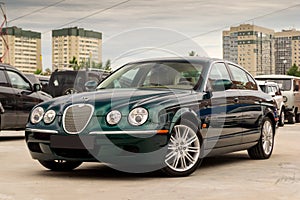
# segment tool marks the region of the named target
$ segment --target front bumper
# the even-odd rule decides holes
[[[124,158],[128,163],[129,159],[133,162],[140,162],[144,164],[152,164],[156,161],[161,162],[162,159],[167,146],[169,136],[167,131],[148,130],[144,131],[107,131],[91,132],[85,135],[80,135],[61,134],[56,131],[40,129],[32,129],[28,128],[25,130],[26,142],[33,159],[44,160],[64,160],[88,162],[91,161],[109,163],[117,160],[120,161]]]

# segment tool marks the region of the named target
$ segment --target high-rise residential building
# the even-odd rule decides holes
[[[283,30],[280,32],[276,32],[275,35],[275,56],[276,74],[286,74],[290,67],[295,64],[300,67],[300,32],[295,29],[291,29],[289,30]]]
[[[236,27],[230,27],[230,30],[223,31],[223,58],[230,61],[234,62],[240,65],[249,71],[252,75],[271,74],[275,73],[275,67],[274,44],[274,30],[254,25],[246,24],[242,24]]]
[[[101,63],[102,61],[102,33],[89,30],[84,30],[83,28],[73,27],[71,28],[65,28],[57,30],[52,30],[52,58],[53,70],[58,69],[72,68],[70,61],[75,57],[78,63]]]
[[[21,28],[15,27],[8,27],[2,29],[2,33],[5,41],[1,38],[0,39],[0,49],[1,57],[3,56],[2,62],[5,63],[10,64],[16,67],[21,71],[27,73],[33,73],[38,69],[42,69],[41,48],[41,33],[27,30],[22,30]],[[5,42],[9,46],[8,51],[6,47]]]

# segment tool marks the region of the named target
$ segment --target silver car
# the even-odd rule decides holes
[[[279,86],[276,82],[262,81],[257,81],[259,85],[262,90],[263,91],[268,94],[271,95],[276,103],[277,108],[278,110],[279,118],[278,125],[280,126],[284,126],[285,118],[285,108],[284,99]]]

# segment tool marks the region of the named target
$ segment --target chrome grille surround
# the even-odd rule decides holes
[[[63,128],[67,134],[78,134],[82,132],[86,127],[88,124],[92,116],[94,111],[94,107],[92,105],[88,104],[74,104],[66,108],[63,114],[63,120],[62,118]]]

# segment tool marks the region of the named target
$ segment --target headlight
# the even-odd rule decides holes
[[[116,110],[113,110],[107,114],[106,119],[107,123],[111,125],[115,125],[118,124],[121,119],[122,116],[120,112]]]
[[[288,101],[288,98],[285,96],[283,96],[283,101],[284,103]]]
[[[143,124],[147,121],[148,117],[148,112],[145,108],[139,107],[134,109],[129,113],[128,120],[128,121],[131,125],[138,126]]]
[[[31,123],[35,124],[39,123],[42,119],[44,114],[44,109],[41,107],[37,107],[32,111],[30,119]]]
[[[43,119],[46,124],[48,124],[52,123],[55,118],[56,114],[54,110],[49,110],[44,114],[44,118]]]

